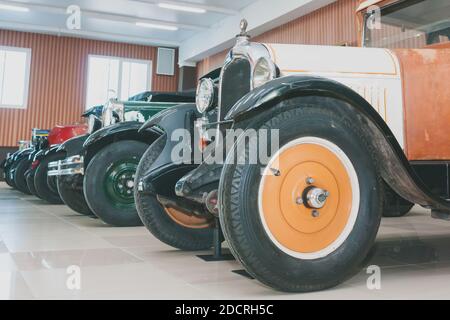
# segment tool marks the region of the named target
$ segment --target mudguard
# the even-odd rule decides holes
[[[39,161],[49,155],[54,154],[59,152],[59,145],[56,145],[49,148],[50,149],[45,149],[41,150],[34,154],[32,161]]]
[[[154,138],[160,135],[160,132],[156,129],[146,130],[139,132],[139,130],[143,123],[132,121],[128,121],[126,122],[121,122],[101,129],[90,135],[86,140],[83,145],[83,149],[87,149],[104,141],[110,141],[116,139],[124,139],[122,138],[140,140],[144,138]]]
[[[80,154],[83,148],[84,143],[85,143],[89,136],[89,134],[85,134],[80,136],[74,137],[66,141],[58,147],[58,152],[65,152],[67,158],[68,157],[74,156]]]
[[[154,162],[144,175],[139,184],[139,190],[144,193],[159,194],[170,196],[174,196],[174,185],[178,179],[188,172],[196,168],[196,165],[190,164],[181,164],[173,163],[171,155],[174,148],[180,142],[171,140],[171,133],[178,129],[188,129],[193,138],[194,120],[199,116],[195,104],[185,104],[170,108],[159,113],[150,119],[141,127],[140,132],[150,130],[156,126],[163,130],[165,138],[165,145],[159,157]],[[167,190],[162,190],[160,185],[168,185]],[[165,180],[164,184],[158,183]],[[188,147],[192,150],[192,144]]]
[[[33,153],[35,149],[33,148],[26,148],[28,149],[21,150],[16,153],[13,157],[12,162],[15,162],[23,158],[23,157],[27,157],[32,153]]]
[[[385,182],[401,196],[409,201],[426,207],[449,212],[450,204],[440,197],[433,195],[414,171],[394,135],[383,119],[367,101],[357,93],[348,87],[332,80],[320,77],[306,76],[287,76],[272,81],[254,90],[239,100],[230,110],[225,117],[225,121],[239,122],[253,116],[256,112],[260,112],[275,106],[279,103],[291,98],[306,97],[325,97],[332,98],[341,103],[345,110],[351,113],[353,117],[366,132],[373,144],[377,156],[376,163]]]

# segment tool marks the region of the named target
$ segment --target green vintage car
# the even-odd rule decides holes
[[[145,92],[126,101],[112,99],[102,107],[90,110],[89,119],[89,134],[69,140],[60,147],[60,151],[66,153],[66,159],[49,164],[49,178],[57,177],[58,191],[64,202],[72,209],[83,214],[94,214],[105,222],[115,226],[132,226],[141,225],[141,221],[136,210],[133,193],[135,172],[141,157],[148,147],[162,134],[157,128],[153,130],[139,131],[142,123],[161,111],[176,105],[195,102],[195,92],[171,93]]]

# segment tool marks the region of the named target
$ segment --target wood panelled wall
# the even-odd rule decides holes
[[[37,127],[46,129],[58,124],[70,124],[81,120],[80,115],[85,109],[87,78],[87,63],[89,54],[104,55],[134,59],[153,60],[152,91],[176,91],[178,83],[178,74],[174,76],[162,76],[156,75],[157,49],[156,47],[127,44],[39,34],[0,30],[0,46],[9,46],[31,48],[32,52],[29,94],[27,109],[8,109],[0,108],[0,146],[15,146],[18,140],[30,138],[31,128]]]
[[[304,44],[327,45],[341,45],[345,44],[352,45],[357,45],[357,36],[358,36],[355,12],[358,5],[358,0],[338,0],[338,1],[272,30],[253,38],[253,41],[269,43]],[[203,75],[215,68],[220,67],[223,63],[228,50],[222,52],[207,58],[198,63],[197,70],[199,76]]]

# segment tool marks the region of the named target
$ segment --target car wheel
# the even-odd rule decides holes
[[[4,173],[5,181],[10,187],[15,188],[14,182],[11,180],[10,175],[10,170],[12,166],[11,165],[8,169],[4,169]]]
[[[83,183],[83,175],[77,175],[75,176],[57,176],[57,184],[58,192],[62,200],[68,207],[77,212],[83,215],[93,215],[92,211],[89,207],[84,196],[82,185]]]
[[[22,192],[26,194],[31,195],[31,193],[29,189],[28,188],[27,183],[25,177],[25,173],[29,168],[31,163],[26,157],[21,159],[20,159],[15,166],[14,179],[14,184],[16,188],[17,189]]]
[[[34,183],[38,197],[47,202],[51,204],[61,204],[63,203],[57,191],[56,186],[53,179],[48,179],[48,165],[50,162],[57,161],[63,159],[63,156],[59,154],[51,154],[41,159],[39,164],[35,171],[34,179]]]
[[[402,217],[409,213],[414,205],[415,204],[406,200],[401,197],[385,183],[384,192],[384,202],[383,217],[389,217],[387,218],[398,217]]]
[[[233,253],[251,275],[270,287],[287,292],[303,292],[319,290],[335,286],[357,271],[373,245],[380,222],[382,205],[382,181],[378,174],[372,157],[373,151],[362,131],[349,117],[333,110],[341,105],[326,105],[338,102],[325,98],[306,103],[301,99],[286,101],[271,111],[267,112],[249,125],[251,129],[279,130],[280,149],[270,160],[267,165],[230,163],[232,154],[228,155],[222,174],[219,189],[220,217],[225,236]],[[248,144],[239,156],[248,160],[249,150]]]
[[[27,171],[25,175],[27,184],[27,186],[32,195],[39,197],[36,191],[36,189],[34,183],[34,172],[31,171],[31,169]]]
[[[205,219],[183,213],[171,208],[164,207],[157,199],[155,195],[139,193],[137,189],[137,184],[158,157],[165,146],[166,139],[166,135],[163,135],[150,146],[143,156],[139,164],[136,174],[135,185],[135,193],[136,205],[140,218],[148,230],[157,238],[161,241],[173,247],[181,250],[192,251],[203,250],[211,248],[213,243],[213,231],[214,219]]]
[[[146,143],[128,140],[116,142],[105,147],[96,154],[89,163],[86,170],[84,180],[84,195],[89,206],[94,214],[108,224],[121,227],[143,225],[137,212],[134,199],[134,179],[138,163],[148,146]]]

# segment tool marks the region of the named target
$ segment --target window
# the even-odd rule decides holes
[[[30,71],[31,49],[11,47],[0,47],[0,108],[21,108],[23,109],[27,107],[28,94]]]
[[[449,17],[450,7],[450,1],[446,0],[412,0],[410,1],[403,1],[393,5],[389,5],[381,9],[381,19],[380,24],[381,28],[368,28],[367,23],[364,32],[365,36],[364,41],[364,45],[368,47],[403,48],[420,48],[435,44],[449,41],[450,33],[450,21]],[[375,18],[375,14],[366,16],[366,23],[368,19]]]
[[[130,97],[143,92],[151,90],[152,61],[134,60],[111,57],[90,55],[88,63],[88,72],[86,108],[96,105],[102,105],[111,98],[117,98],[121,100],[126,100]]]

